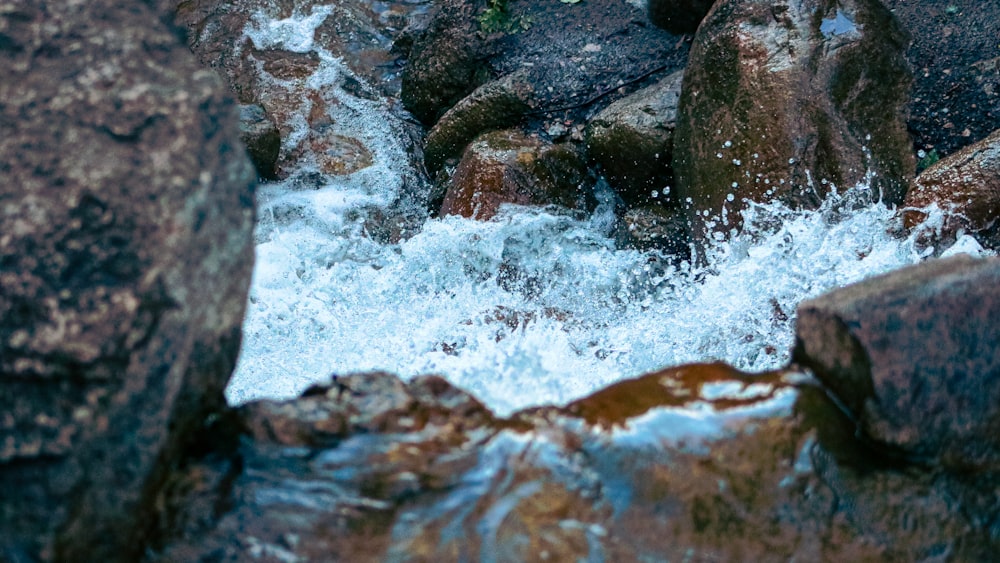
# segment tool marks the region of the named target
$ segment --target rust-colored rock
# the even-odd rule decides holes
[[[996,469],[1000,463],[1000,322],[1000,258],[976,259],[961,256],[924,263],[870,279],[802,303],[798,310],[794,361],[812,369],[854,415],[862,432],[872,439],[921,460],[959,469]]]
[[[586,139],[588,158],[599,165],[609,183],[628,205],[676,202],[675,196],[671,194],[674,182],[672,166],[674,128],[676,124],[677,108],[684,71],[678,71],[656,83],[617,101],[605,108],[587,124]]]
[[[904,224],[908,230],[919,226],[928,216],[922,209],[934,205],[944,214],[943,223],[923,234],[928,242],[944,246],[954,242],[960,232],[974,235],[988,247],[1000,248],[1000,129],[983,140],[965,148],[930,167],[917,177],[905,200]]]
[[[823,0],[721,0],[713,7],[696,34],[684,80],[674,146],[674,168],[679,199],[688,206],[697,241],[705,241],[711,231],[727,233],[740,227],[740,213],[745,201],[781,201],[794,207],[816,207],[834,186],[844,191],[865,179],[870,171],[874,198],[889,204],[901,203],[915,166],[904,117],[911,75],[903,55],[908,39],[894,18],[877,0],[834,2]]]
[[[536,137],[529,137],[517,131],[499,131],[483,135],[469,146],[451,179],[439,215],[456,215],[483,220],[489,219],[498,213],[501,204],[538,205],[554,204],[573,209],[585,208],[592,203],[591,185],[583,158],[570,146],[545,143]]]
[[[149,497],[176,455],[209,424],[211,413],[225,406],[222,392],[235,363],[253,259],[254,171],[240,140],[237,108],[217,74],[201,67],[179,39],[169,11],[156,12],[148,2],[99,0],[84,3],[9,1],[0,12],[0,203],[0,395],[4,398],[0,426],[0,560],[133,561],[143,553],[148,528],[159,516]]]

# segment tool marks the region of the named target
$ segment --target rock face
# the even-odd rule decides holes
[[[779,200],[793,206],[815,207],[834,184],[843,190],[864,179],[871,170],[873,193],[887,203],[900,204],[915,166],[903,114],[910,84],[909,72],[903,54],[908,39],[892,16],[878,1],[784,0],[780,2],[720,0],[704,20],[694,40],[682,90],[673,159],[679,196],[689,207],[696,238],[703,241],[711,230],[725,233],[740,226],[738,213],[744,200],[761,201]]]
[[[554,145],[512,130],[486,133],[470,145],[450,180],[440,211],[440,216],[455,215],[484,220],[494,217],[503,203],[525,205],[558,205],[571,209],[583,209],[593,204],[592,185],[583,158],[569,145]]]
[[[599,165],[609,183],[628,205],[675,202],[670,192],[674,182],[671,163],[673,154],[673,138],[683,74],[681,70],[669,76],[654,85],[647,87],[611,104],[600,112],[588,123],[586,141],[588,157]]]
[[[917,177],[905,200],[904,225],[911,230],[924,222],[928,215],[919,209],[933,204],[944,213],[943,221],[933,233],[927,233],[928,242],[944,246],[954,242],[959,232],[973,234],[987,247],[1000,248],[1000,129],[985,139],[954,154],[930,167]]]
[[[240,106],[240,117],[241,139],[246,146],[249,154],[261,178],[266,179],[273,179],[275,175],[277,162],[280,152],[281,140],[280,134],[276,126],[267,116],[263,107],[255,104],[245,104]]]
[[[959,469],[996,469],[1000,463],[1000,331],[1000,258],[977,260],[962,256],[920,264],[862,282],[802,303],[799,307],[793,360],[812,369],[856,417],[860,429],[872,439],[920,459]]]
[[[5,400],[0,425],[0,478],[4,508],[0,513],[0,560],[125,560],[139,557],[147,527],[159,517],[147,497],[179,450],[188,447],[192,430],[204,428],[208,414],[224,407],[223,391],[239,350],[242,319],[253,258],[254,170],[239,139],[237,110],[215,73],[201,68],[180,41],[169,12],[154,12],[149,3],[99,0],[83,3],[8,2],[0,15],[0,170],[0,394]]]

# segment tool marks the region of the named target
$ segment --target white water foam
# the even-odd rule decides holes
[[[482,222],[453,217],[428,220],[418,234],[399,244],[378,244],[367,237],[352,212],[364,206],[387,205],[398,192],[406,160],[391,120],[376,104],[338,93],[348,113],[335,120],[372,149],[377,164],[350,176],[306,185],[301,180],[311,171],[260,188],[257,257],[240,361],[226,394],[234,405],[258,398],[289,398],[334,374],[383,369],[405,377],[435,373],[470,391],[501,415],[531,405],[568,402],[620,379],[685,362],[723,360],[743,369],[759,371],[781,366],[789,360],[796,303],[830,289],[918,261],[922,256],[912,240],[891,235],[896,213],[881,204],[855,205],[866,196],[864,185],[829,199],[819,211],[792,211],[777,205],[754,205],[745,213],[745,233],[708,251],[705,267],[676,269],[655,253],[616,249],[609,235],[609,210],[606,205],[584,220],[536,209],[508,207],[493,221]],[[250,33],[260,43],[301,47],[308,42],[298,36],[319,24],[313,13],[272,27],[259,18]],[[327,53],[321,53],[327,78],[311,78],[319,89],[347,70]],[[962,239],[962,251],[981,252],[971,239]]]

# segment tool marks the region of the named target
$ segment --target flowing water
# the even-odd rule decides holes
[[[786,364],[793,341],[794,310],[798,302],[833,288],[918,261],[927,251],[919,251],[911,238],[899,237],[894,210],[877,203],[864,205],[869,195],[864,184],[840,192],[816,211],[792,211],[777,205],[755,205],[746,212],[744,233],[707,251],[703,266],[672,265],[656,253],[617,249],[610,237],[614,206],[608,193],[592,215],[583,218],[512,206],[488,223],[453,217],[426,220],[416,236],[396,244],[380,244],[367,235],[362,210],[388,207],[400,196],[408,170],[402,123],[387,110],[389,102],[360,99],[338,88],[348,70],[334,57],[320,49],[322,62],[304,86],[338,98],[329,111],[341,134],[361,140],[374,155],[375,165],[348,176],[322,176],[307,161],[286,181],[261,185],[258,194],[257,256],[241,357],[226,394],[233,404],[260,398],[288,398],[334,374],[383,369],[406,377],[430,373],[441,374],[501,414],[532,405],[567,402],[621,379],[684,362],[723,360],[745,370],[762,371]],[[260,16],[248,25],[247,34],[259,48],[273,46],[295,51],[313,50],[312,31],[329,12],[317,7],[312,13],[279,21]],[[949,252],[983,252],[972,239],[964,236]],[[284,140],[289,148],[305,129]]]

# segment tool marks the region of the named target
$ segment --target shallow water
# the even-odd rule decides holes
[[[321,53],[321,66],[304,85],[338,98],[329,111],[341,134],[360,139],[375,156],[375,165],[346,177],[321,176],[306,163],[289,180],[260,186],[257,257],[239,364],[226,392],[234,405],[258,398],[288,398],[334,374],[383,369],[407,377],[436,372],[477,396],[501,415],[531,405],[569,402],[617,380],[684,362],[722,360],[744,370],[761,371],[785,365],[792,344],[795,304],[827,290],[918,261],[922,255],[911,239],[896,238],[895,212],[880,204],[858,205],[868,197],[862,185],[831,198],[820,211],[790,211],[777,205],[755,206],[746,212],[744,234],[708,250],[702,267],[672,266],[655,253],[616,249],[610,237],[611,205],[607,200],[589,217],[580,218],[534,209],[510,207],[489,223],[453,217],[427,220],[418,234],[399,244],[378,244],[366,235],[359,210],[389,206],[399,195],[408,172],[400,122],[387,111],[388,102],[363,100],[337,88],[347,69],[328,53]],[[259,48],[268,45],[299,51],[316,48],[308,38],[325,15],[322,7],[284,21],[255,18],[246,31]],[[977,254],[979,247],[969,238],[960,240],[960,249]],[[286,149],[305,132],[286,138]]]

